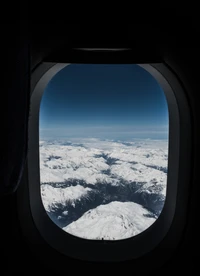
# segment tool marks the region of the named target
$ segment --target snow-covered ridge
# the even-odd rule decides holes
[[[75,186],[68,187],[64,188],[55,188],[50,185],[41,185],[41,192],[42,200],[45,210],[49,212],[59,204],[65,206],[67,202],[71,202],[72,203],[82,197],[86,197],[88,192],[92,189],[88,188],[85,188],[79,185]]]
[[[138,234],[148,228],[156,219],[159,215],[163,207],[166,194],[168,151],[168,145],[167,141],[154,141],[150,140],[129,142],[115,141],[103,141],[96,139],[87,139],[79,140],[75,139],[72,141],[40,141],[40,164],[41,196],[44,207],[51,219],[60,227],[65,231],[80,237],[90,239],[124,239]]]
[[[84,141],[74,143],[70,142],[66,143],[48,143],[44,141],[40,141],[40,173],[41,183],[58,182],[63,182],[67,180],[74,179],[82,180],[89,184],[104,183],[108,183],[114,185],[118,185],[123,180],[130,182],[132,181],[150,183],[146,185],[151,185],[156,182],[163,186],[162,192],[164,196],[166,192],[166,183],[167,179],[168,145],[166,141],[141,141],[125,143],[109,141],[102,141],[97,139],[83,140]]]
[[[63,230],[71,234],[82,238],[91,239],[102,239],[108,240],[119,239],[123,239],[131,237],[137,235],[145,230],[155,222],[155,218],[149,217],[150,213],[144,208],[140,205],[132,202],[112,202],[105,205],[101,205],[94,209],[88,211],[80,218],[74,222],[63,228]]]

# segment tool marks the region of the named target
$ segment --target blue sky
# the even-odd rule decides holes
[[[154,78],[145,70],[139,66],[129,64],[125,65],[121,64],[117,65],[89,64],[72,64],[67,66],[55,75],[49,83],[46,88],[43,95],[40,108],[40,137],[45,138],[92,137],[104,139],[115,139],[130,140],[136,138],[168,139],[168,109],[166,99],[162,89]]]

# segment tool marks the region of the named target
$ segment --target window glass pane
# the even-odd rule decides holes
[[[155,222],[162,210],[166,195],[168,156],[168,108],[164,92],[155,79],[145,70],[137,65],[72,64],[67,66],[54,76],[44,91],[40,107],[40,119],[39,123],[40,139],[40,182],[42,201],[46,212],[58,227],[71,234],[82,238],[112,240],[129,238],[142,232]]]

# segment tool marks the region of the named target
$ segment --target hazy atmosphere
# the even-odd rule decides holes
[[[41,104],[40,119],[40,134],[42,138],[65,137],[93,137],[107,139],[122,139],[141,138],[168,139],[168,109],[164,93],[153,77],[146,71],[138,65],[89,65],[74,64],[65,67],[50,81],[44,93]]]

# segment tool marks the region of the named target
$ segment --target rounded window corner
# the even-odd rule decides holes
[[[163,64],[137,64],[152,75],[162,88],[165,94],[168,106],[169,118],[168,157],[167,182],[167,189],[165,201],[163,208],[157,220],[145,230],[141,233],[135,236],[120,240],[113,241],[103,240],[89,240],[77,237],[66,232],[55,225],[46,212],[44,204],[40,192],[39,141],[39,115],[41,99],[45,89],[51,79],[61,70],[70,64],[41,63],[32,74],[31,90],[31,115],[29,121],[29,143],[28,166],[28,184],[31,214],[35,224],[43,239],[52,247],[63,254],[67,256],[89,261],[122,261],[140,258],[156,248],[165,241],[166,235],[173,237],[167,239],[173,249],[180,239],[174,240],[174,234],[178,237],[184,226],[184,219],[178,226],[177,217],[180,212],[181,214],[181,209],[185,210],[181,201],[177,199],[177,193],[182,193],[182,198],[187,199],[186,189],[181,190],[181,186],[187,187],[190,168],[188,164],[188,170],[183,170],[187,167],[187,162],[183,155],[187,156],[190,149],[190,145],[191,133],[190,129],[184,129],[183,122],[190,122],[190,116],[189,107],[179,82],[171,71]],[[86,255],[83,248],[87,248],[87,255]],[[187,151],[183,151],[186,146]],[[71,245],[69,248],[67,244]]]

